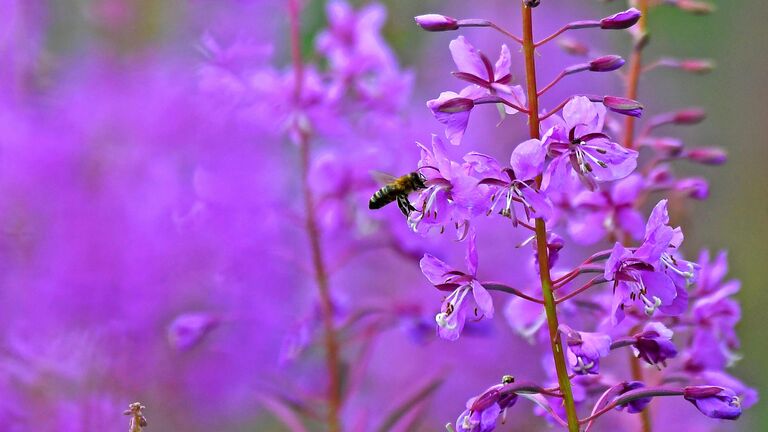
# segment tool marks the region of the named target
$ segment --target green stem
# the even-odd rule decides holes
[[[536,241],[543,300],[547,318],[551,347],[559,383],[567,416],[568,428],[570,432],[579,432],[579,421],[576,412],[559,331],[559,326],[548,263],[547,234],[546,222],[538,217],[535,222]],[[540,126],[535,63],[535,44],[533,40],[532,9],[522,4],[523,38],[523,50],[525,58],[527,88],[529,127],[530,137],[536,139],[540,138],[539,130]],[[541,175],[536,180],[539,188],[541,184]]]

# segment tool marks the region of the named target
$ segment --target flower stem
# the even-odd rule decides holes
[[[641,13],[641,17],[637,25],[639,30],[640,39],[635,42],[630,60],[630,71],[628,76],[626,97],[633,100],[637,100],[639,87],[639,79],[643,72],[642,61],[642,51],[644,47],[648,29],[647,23],[649,7],[649,0],[638,0],[638,7]],[[635,147],[635,117],[631,116],[627,116],[625,120],[625,126],[624,147],[631,149]],[[632,379],[636,381],[643,381],[643,371],[641,367],[640,360],[630,354],[630,364]],[[652,432],[652,424],[651,420],[650,405],[640,413],[641,432]]]
[[[638,5],[641,15],[638,25],[640,39],[635,42],[630,60],[629,73],[627,85],[626,97],[633,100],[637,100],[639,83],[639,80],[642,73],[642,51],[646,42],[641,41],[645,39],[647,30],[647,16],[649,8],[649,4],[648,0],[638,0]],[[631,149],[635,147],[635,117],[631,116],[626,116],[625,125],[624,147]]]
[[[559,383],[567,416],[568,428],[570,432],[578,432],[579,424],[561,342],[558,329],[559,325],[549,269],[546,225],[544,219],[538,218],[535,221],[537,251],[542,292],[549,330],[551,347]],[[536,79],[535,56],[535,47],[533,39],[532,10],[522,2],[523,38],[523,50],[525,58],[528,103],[529,131],[531,139],[539,139],[539,111]],[[536,180],[538,188],[542,179],[540,175]]]
[[[303,197],[306,214],[306,228],[309,240],[313,267],[321,306],[327,371],[329,376],[327,424],[329,432],[337,432],[341,430],[339,415],[341,404],[341,377],[339,357],[339,346],[333,322],[333,306],[330,294],[329,281],[324,259],[319,229],[314,210],[315,206],[309,176],[311,157],[309,133],[299,125],[298,130]],[[300,46],[300,36],[299,9],[298,0],[289,0],[290,38],[295,85],[294,90],[294,104],[299,107],[302,99],[303,69]]]

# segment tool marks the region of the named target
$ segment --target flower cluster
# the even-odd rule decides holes
[[[448,44],[456,69],[452,76],[470,84],[458,92],[446,91],[426,103],[452,145],[468,146],[464,137],[471,113],[490,103],[497,106],[501,115],[520,114],[528,117],[530,136],[509,150],[509,163],[473,150],[458,161],[451,159],[441,139],[435,136],[430,147],[418,144],[422,151],[418,168],[426,180],[407,219],[412,229],[424,236],[436,226],[440,232],[453,225],[458,231],[458,239],[466,243],[466,271],[459,270],[428,253],[421,259],[421,270],[432,285],[447,294],[436,317],[437,334],[445,340],[458,341],[466,322],[493,318],[495,300],[488,291],[503,292],[511,297],[504,311],[513,328],[524,336],[552,345],[545,365],[552,382],[533,390],[496,385],[470,400],[454,426],[461,431],[492,431],[499,417],[521,396],[528,396],[549,420],[575,431],[613,409],[641,415],[645,431],[653,427],[648,407],[654,397],[681,396],[709,418],[735,419],[756,401],[756,393],[725,371],[737,360],[738,338],[733,329],[739,318],[739,305],[732,297],[738,290],[738,282],[723,282],[727,264],[723,253],[712,263],[707,252],[696,262],[684,258],[682,228],[671,225],[670,204],[687,198],[702,199],[707,196],[707,182],[699,177],[676,179],[669,164],[680,159],[717,166],[726,160],[720,149],[686,147],[678,139],[654,134],[663,125],[693,125],[704,119],[703,110],[689,109],[652,116],[639,134],[634,127],[646,109],[636,101],[638,74],[663,66],[701,74],[711,68],[711,62],[663,59],[643,69],[633,66],[627,76],[627,96],[575,94],[551,109],[541,108],[544,94],[564,78],[579,73],[619,71],[626,62],[618,55],[601,56],[567,67],[546,86],[536,87],[536,49],[570,30],[594,28],[608,30],[628,29],[634,37],[632,63],[637,63],[648,40],[643,13],[633,8],[602,19],[572,22],[538,42],[532,40],[533,2],[522,2],[522,36],[517,36],[489,19],[458,19],[436,14],[417,16],[416,23],[427,31],[454,31],[466,27],[483,27],[497,31],[522,50],[527,79],[515,81],[510,47],[503,43],[495,64],[461,35]],[[488,279],[478,268],[478,239],[485,235],[477,226],[479,219],[496,214],[509,219],[513,228],[527,230],[532,247],[540,289],[520,289]],[[573,267],[561,267],[556,259],[569,244],[584,246],[607,244]],[[631,348],[631,368],[607,372],[600,361],[625,347]],[[572,42],[566,49],[575,55],[589,56],[588,46]],[[592,402],[591,415],[579,418],[577,410]],[[642,215],[648,201],[660,194],[648,217]],[[684,10],[691,5],[681,2],[674,4]],[[534,10],[545,14],[545,5]]]

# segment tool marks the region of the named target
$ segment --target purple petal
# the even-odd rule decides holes
[[[491,77],[489,77],[485,66],[477,49],[468,42],[462,35],[449,42],[449,47],[453,60],[460,72],[466,72],[485,79],[490,82]]]
[[[510,163],[517,178],[521,180],[530,180],[541,174],[543,169],[546,155],[546,150],[541,142],[537,139],[530,139],[516,146],[511,156]]]
[[[446,282],[446,274],[454,270],[452,268],[442,261],[428,253],[425,253],[421,259],[419,264],[422,272],[429,281],[434,285],[442,284]]]
[[[494,313],[493,301],[491,296],[488,292],[477,280],[473,280],[471,283],[473,293],[476,304],[477,303],[478,307],[483,313],[486,318],[492,318]]]

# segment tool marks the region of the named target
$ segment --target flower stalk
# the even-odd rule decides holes
[[[310,139],[309,132],[298,126],[298,136],[300,155],[300,169],[302,180],[302,191],[306,216],[305,223],[310,246],[314,274],[319,296],[323,326],[326,364],[329,380],[329,385],[327,398],[328,408],[326,421],[329,432],[337,432],[341,430],[339,414],[342,400],[341,389],[341,374],[339,356],[339,345],[333,321],[333,304],[331,298],[328,274],[323,253],[318,223],[315,217],[315,199],[313,195],[309,178],[311,156]],[[292,60],[294,76],[294,90],[293,99],[296,106],[300,106],[302,97],[303,85],[303,64],[300,47],[300,11],[298,0],[289,0],[290,39]]]
[[[638,96],[639,84],[640,77],[643,71],[642,60],[642,52],[647,42],[647,17],[649,8],[649,4],[648,0],[638,0],[638,5],[641,15],[637,24],[638,34],[639,35],[633,46],[633,50],[630,59],[629,74],[627,80],[626,98],[636,100]],[[625,126],[624,147],[631,149],[635,148],[635,131],[636,119],[632,116],[627,116],[625,120]]]
[[[575,406],[560,336],[558,319],[550,274],[547,244],[547,235],[546,222],[541,218],[536,218],[535,223],[536,241],[542,294],[549,332],[551,348],[567,418],[569,432],[578,432],[579,424]],[[525,66],[528,102],[529,134],[532,139],[540,139],[540,128],[538,94],[536,79],[535,50],[536,46],[533,39],[533,28],[532,9],[523,2],[521,7],[522,13],[523,41],[523,51],[525,59]],[[536,184],[540,189],[543,177],[539,175],[536,179]]]

